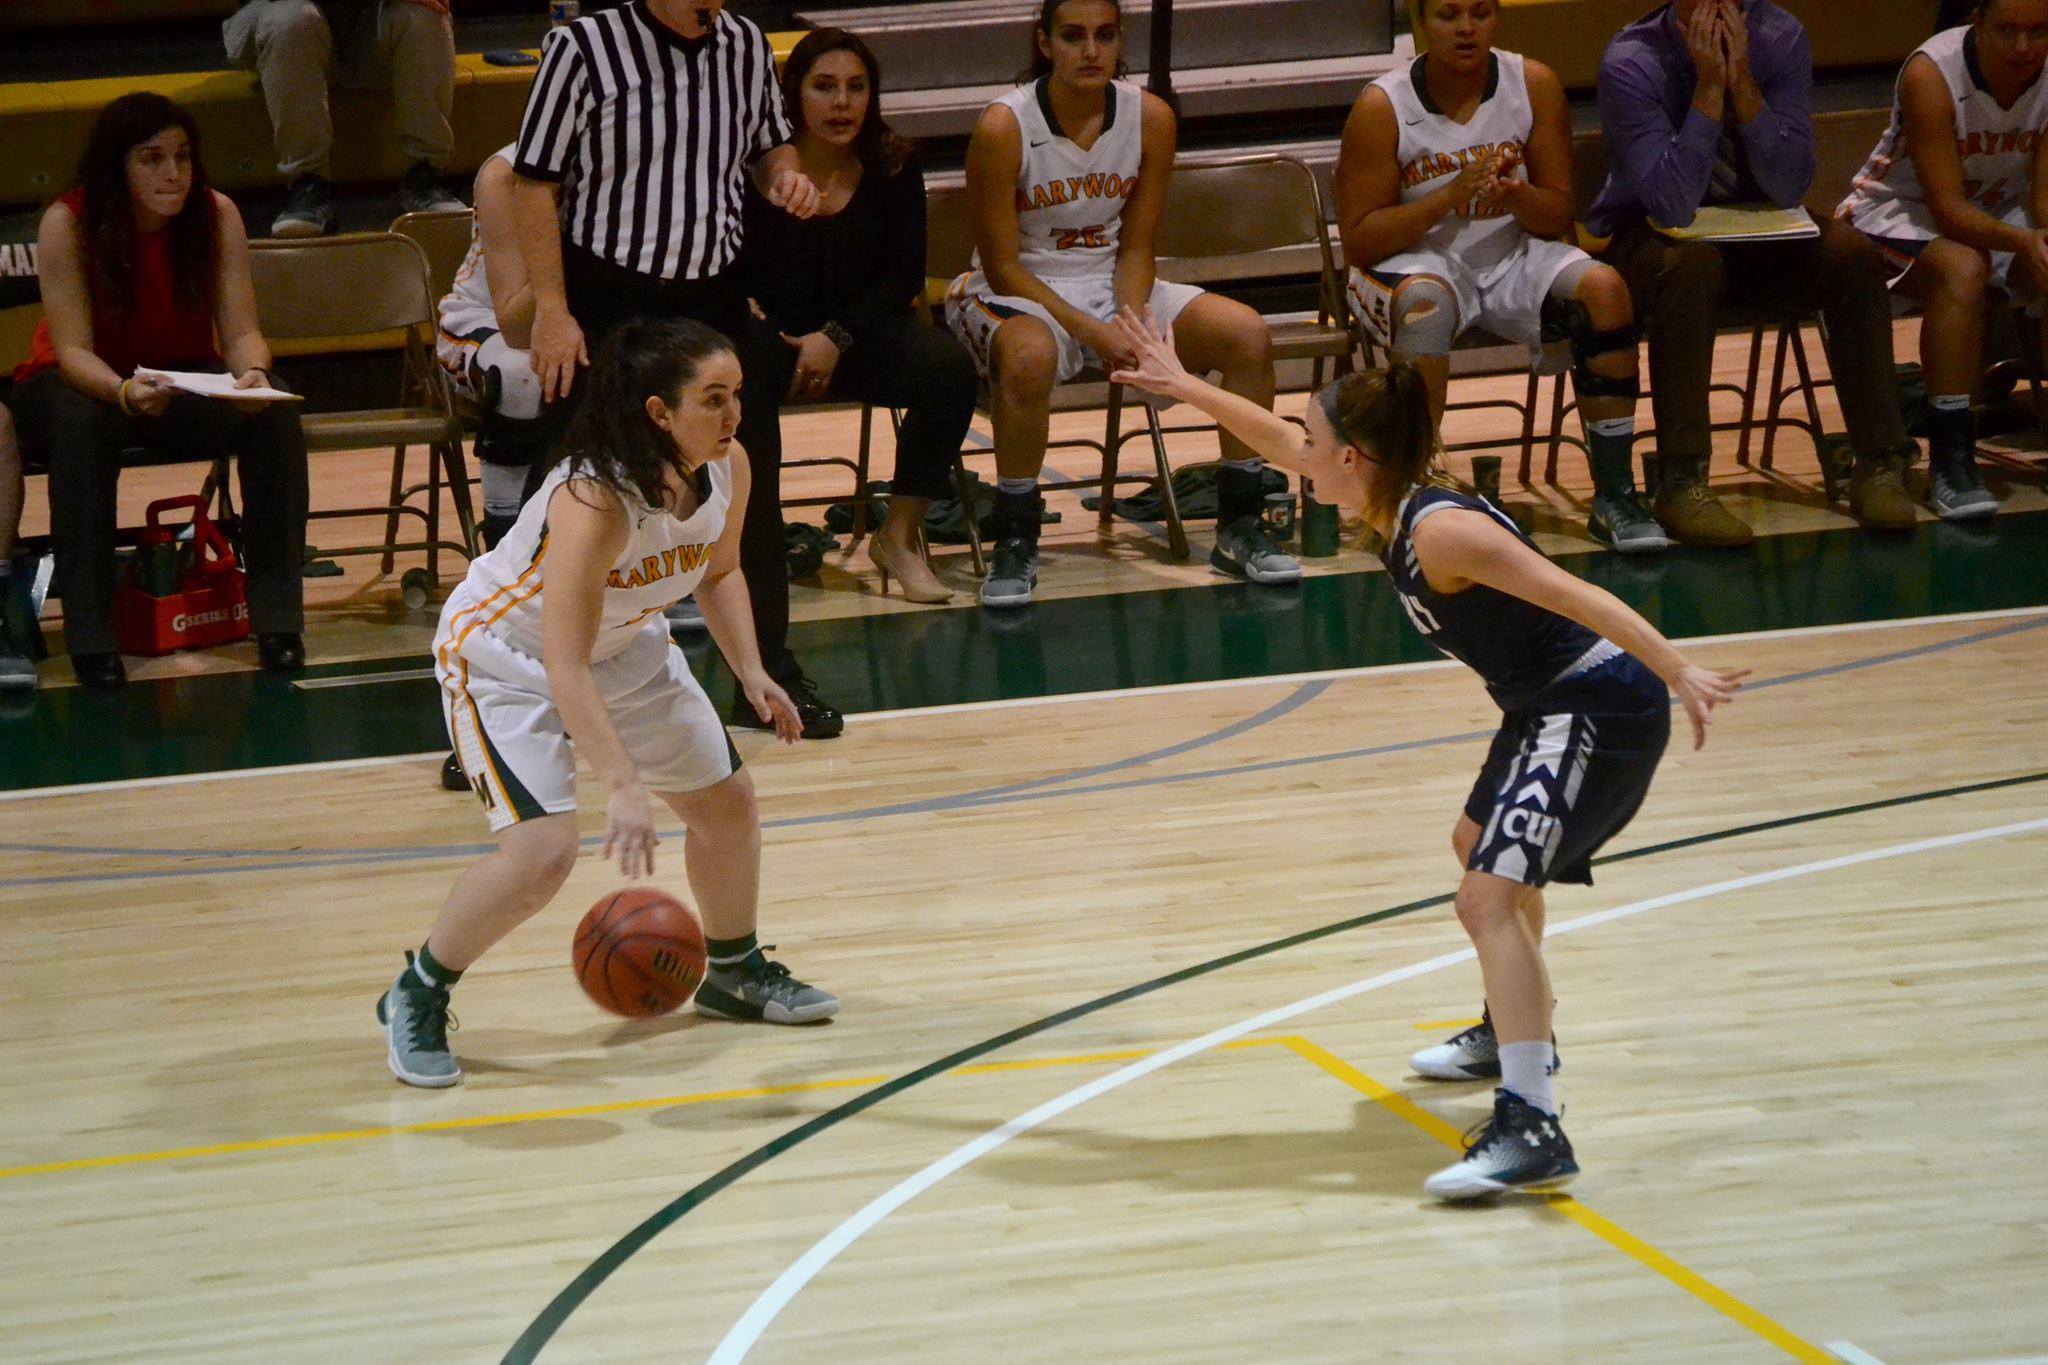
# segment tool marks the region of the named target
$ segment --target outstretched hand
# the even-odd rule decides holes
[[[1731,702],[1743,681],[1751,675],[1750,669],[1711,669],[1689,663],[1672,687],[1683,705],[1692,726],[1695,751],[1704,746],[1715,706]]]
[[[1190,378],[1176,351],[1171,326],[1161,330],[1148,310],[1143,316],[1126,304],[1119,312],[1115,324],[1131,355],[1130,362],[1111,374],[1112,381],[1165,397],[1175,397],[1178,386]]]

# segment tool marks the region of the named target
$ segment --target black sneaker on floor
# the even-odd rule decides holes
[[[292,182],[286,203],[271,225],[271,237],[287,239],[322,236],[332,232],[335,224],[335,212],[331,185],[322,177],[307,174]]]
[[[1494,1113],[1467,1135],[1465,1154],[1459,1161],[1431,1175],[1423,1185],[1427,1194],[1448,1201],[1466,1201],[1513,1191],[1541,1193],[1562,1189],[1580,1172],[1571,1146],[1558,1121],[1504,1088],[1496,1091]]]
[[[782,684],[794,704],[803,727],[803,738],[807,740],[838,737],[844,729],[844,716],[823,701],[816,692],[815,685],[807,676],[799,675],[796,679]],[[736,694],[727,714],[727,722],[730,727],[760,730],[773,730],[772,721],[763,721],[743,694]]]
[[[457,753],[451,752],[444,761],[440,771],[439,783],[443,789],[452,793],[470,791],[471,787]]]
[[[827,1019],[838,1013],[839,1001],[829,993],[796,979],[787,967],[766,957],[765,951],[757,950],[743,961],[729,968],[713,966],[694,997],[696,1012],[718,1019],[779,1024],[809,1024]]]

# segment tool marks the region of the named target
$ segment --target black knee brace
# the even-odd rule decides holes
[[[1633,360],[1639,341],[1638,327],[1633,323],[1607,330],[1595,329],[1586,305],[1575,299],[1545,299],[1540,317],[1545,335],[1567,339],[1572,351],[1574,388],[1578,398],[1614,397],[1640,399],[1640,377]],[[1592,361],[1600,356],[1626,351],[1632,358],[1631,372],[1625,377],[1601,375],[1592,369]]]
[[[543,419],[516,419],[488,410],[480,420],[475,446],[476,455],[480,462],[509,467],[532,467],[541,463],[547,444]]]

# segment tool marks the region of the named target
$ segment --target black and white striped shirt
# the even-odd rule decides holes
[[[737,255],[742,234],[743,180],[749,161],[794,136],[778,88],[772,51],[761,29],[724,10],[705,39],[686,40],[654,19],[641,0],[617,8],[587,16],[550,33],[516,143],[515,169],[529,179],[564,183],[562,217],[565,242],[628,270],[665,279],[710,277],[725,271]]]

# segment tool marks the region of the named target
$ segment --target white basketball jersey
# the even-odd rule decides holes
[[[1915,51],[1933,62],[1946,82],[1953,102],[1958,154],[1962,160],[1965,196],[1985,213],[2006,220],[2027,206],[2035,150],[2048,116],[2048,79],[2037,79],[2009,110],[2000,107],[1977,78],[1972,27],[1964,26],[1939,33]],[[1870,235],[1928,241],[1939,236],[1905,139],[1900,101],[1896,89],[1890,123],[1836,214]]]
[[[1048,76],[1015,89],[998,101],[1011,109],[1020,126],[1022,145],[1016,192],[1020,261],[1032,274],[1043,280],[1107,276],[1114,272],[1123,208],[1136,189],[1142,156],[1142,91],[1124,80],[1109,84],[1104,124],[1094,144],[1085,151],[1061,133],[1049,107]]]
[[[1521,54],[1495,50],[1489,88],[1470,120],[1458,124],[1438,110],[1426,90],[1425,56],[1380,78],[1375,84],[1388,95],[1398,126],[1397,157],[1400,169],[1400,203],[1410,203],[1434,193],[1454,179],[1471,162],[1513,147],[1519,153],[1531,133],[1533,118]],[[1523,229],[1503,206],[1475,216],[1469,203],[1437,224],[1413,250],[1431,250],[1459,257],[1478,273],[1507,256],[1523,238]],[[1513,178],[1527,180],[1526,168],[1518,168]]]
[[[705,465],[702,502],[686,520],[642,504],[630,494],[625,498],[632,526],[626,547],[608,574],[600,624],[592,653],[593,665],[621,655],[643,635],[658,636],[665,651],[669,634],[660,613],[696,590],[724,526],[731,500],[731,474],[728,456]],[[532,659],[541,659],[542,588],[548,536],[547,511],[552,496],[571,475],[567,461],[557,464],[523,508],[515,524],[491,551],[476,559],[444,608],[435,647],[437,657],[446,652],[487,664],[488,654],[476,654],[480,632]]]

